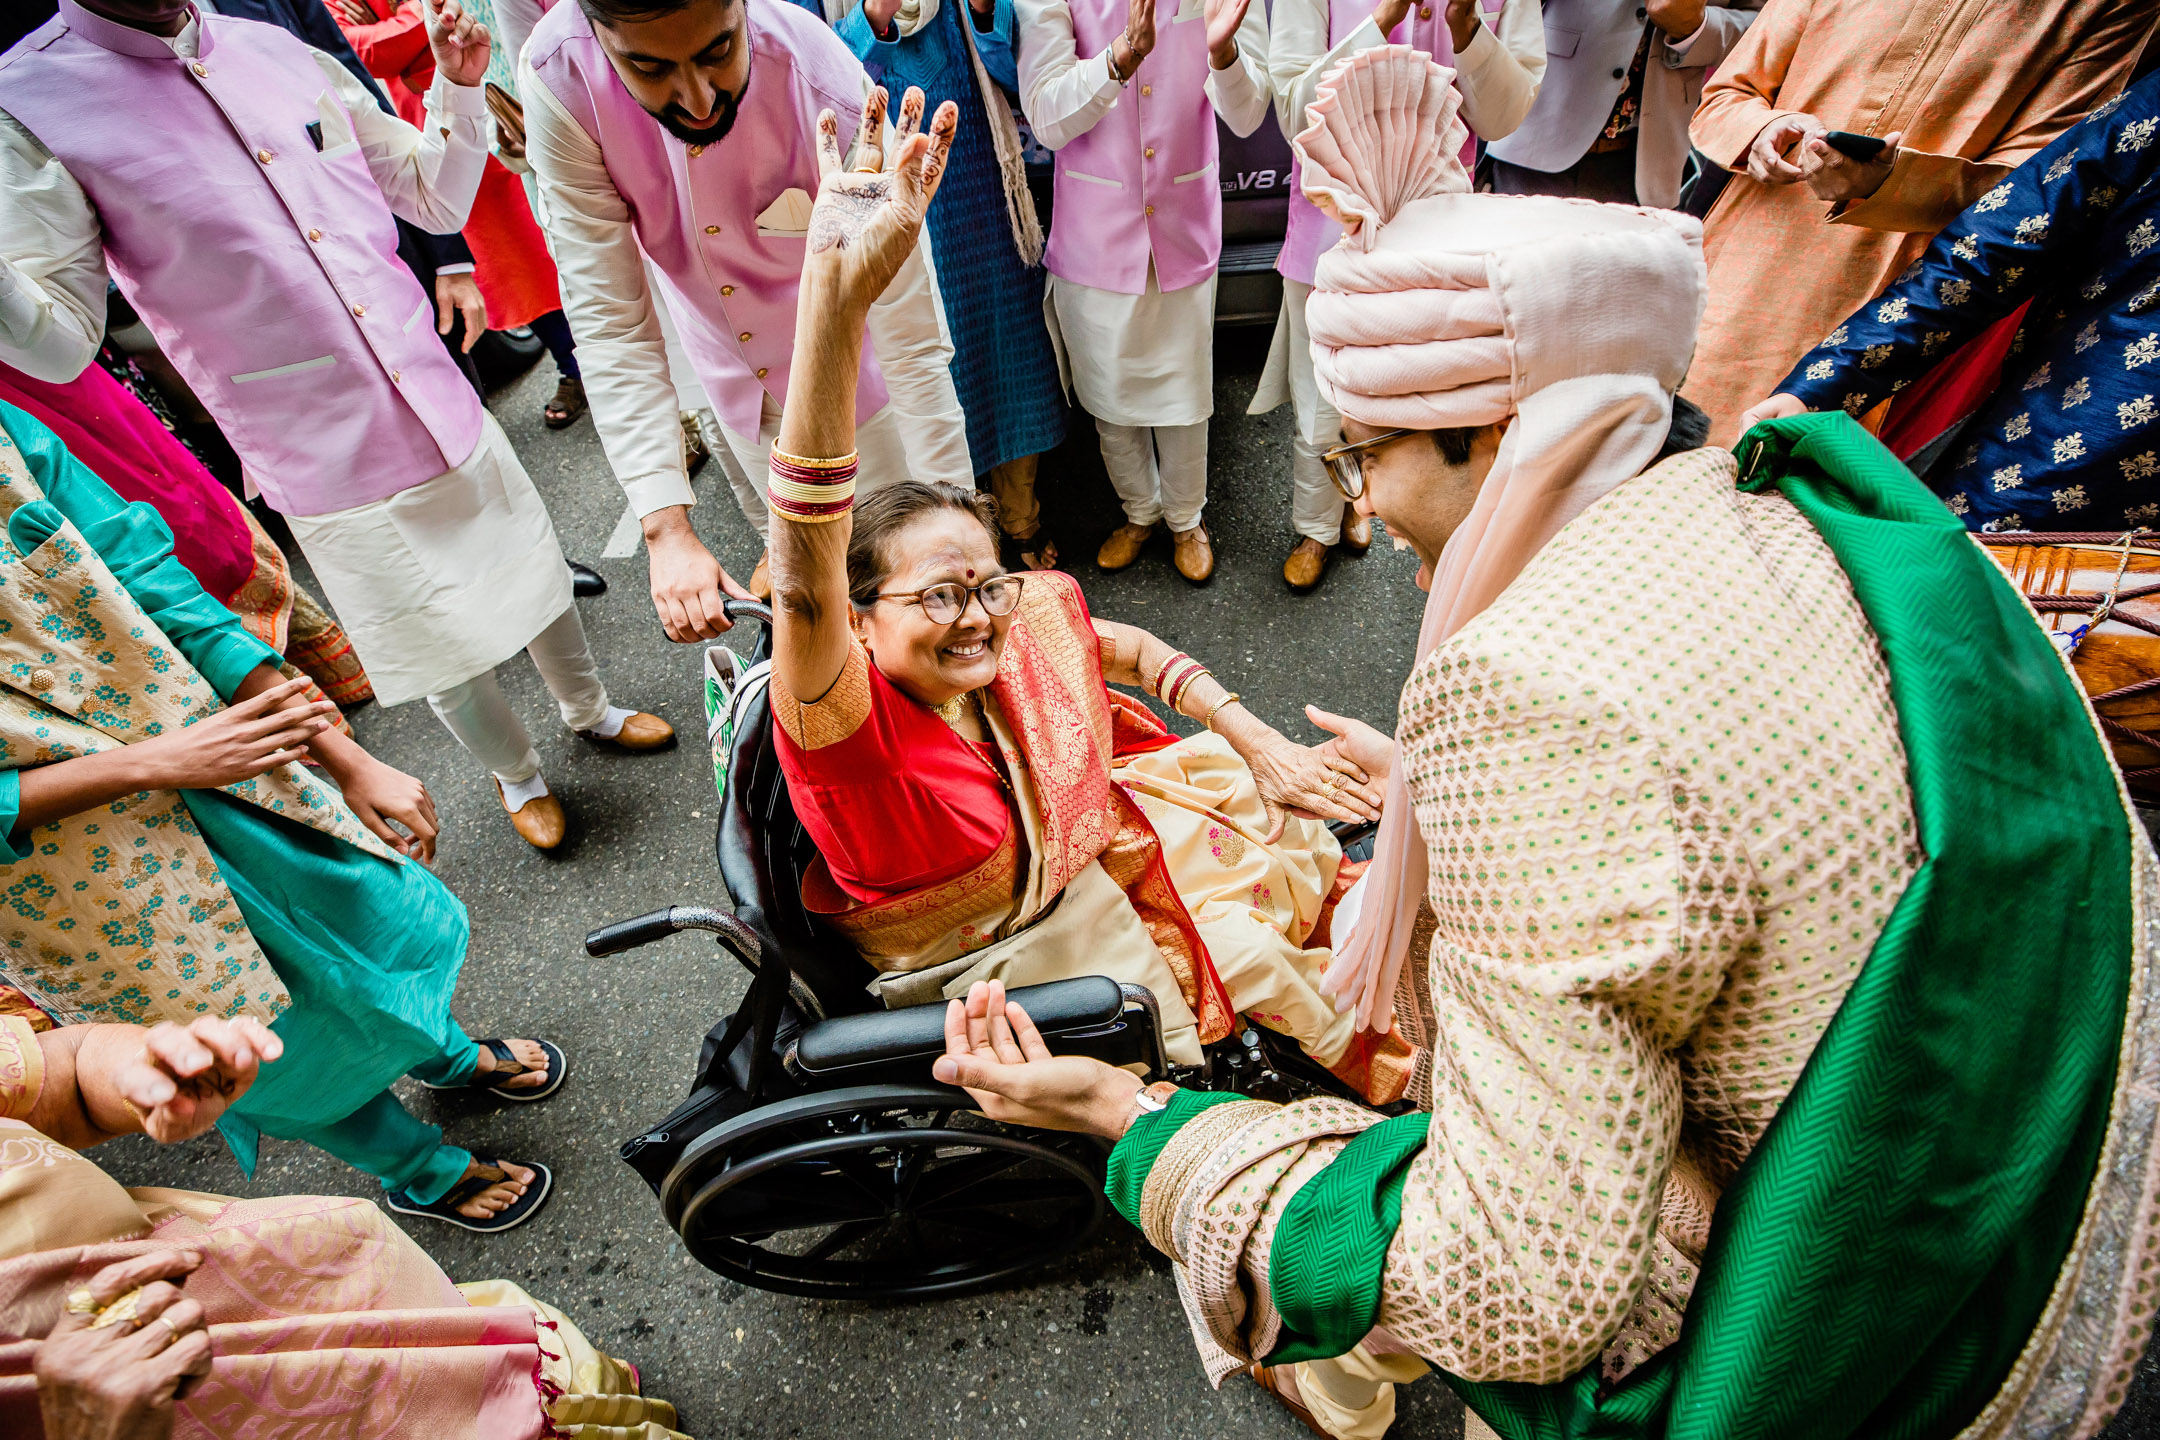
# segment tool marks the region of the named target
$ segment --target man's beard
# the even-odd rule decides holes
[[[661,111],[646,110],[648,114],[669,133],[687,145],[708,146],[716,144],[728,134],[737,118],[742,96],[748,90],[747,78],[741,92],[718,91],[713,121],[701,129],[693,125],[687,111],[673,102]]]

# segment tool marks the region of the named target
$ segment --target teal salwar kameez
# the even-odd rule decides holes
[[[243,1170],[253,1174],[261,1135],[309,1142],[426,1204],[442,1196],[466,1171],[470,1153],[442,1143],[440,1128],[413,1117],[386,1088],[400,1074],[449,1085],[472,1075],[479,1052],[448,1008],[465,956],[469,927],[463,905],[421,864],[387,862],[329,835],[219,791],[186,790],[181,797],[257,943],[293,1000],[272,1027],[287,1048],[219,1124]],[[281,658],[210,597],[173,555],[170,531],[149,505],[125,503],[37,420],[1,403],[0,419],[47,498],[14,511],[7,536],[18,555],[31,553],[70,520],[140,607],[227,702],[252,671]],[[14,846],[20,791],[18,770],[0,770],[0,866],[25,858]]]

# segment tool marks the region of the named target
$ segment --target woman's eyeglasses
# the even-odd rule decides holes
[[[1417,432],[1398,428],[1360,441],[1342,444],[1324,451],[1321,457],[1335,485],[1347,500],[1356,501],[1364,494],[1363,452],[1371,448]]]
[[[1010,614],[1018,604],[1023,586],[1023,576],[1008,575],[994,577],[973,588],[950,581],[915,592],[880,592],[875,599],[920,605],[927,618],[937,624],[952,624],[960,619],[971,599],[979,601],[986,615],[996,618]]]

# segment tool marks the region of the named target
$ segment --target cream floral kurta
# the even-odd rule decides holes
[[[34,830],[17,844],[25,858],[0,867],[0,972],[66,1020],[148,1021],[251,1014],[269,1023],[287,1008],[291,997],[254,940],[180,794],[170,790],[135,794]],[[25,557],[6,540],[5,522],[21,506],[44,498],[12,440],[0,429],[0,768],[20,769],[103,751],[190,724],[224,707],[216,692],[149,618],[70,523]],[[223,788],[226,793],[341,839],[373,855],[401,863],[344,805],[334,788],[295,763]]]
[[[1410,1170],[1385,1278],[1379,1323],[1420,1356],[1462,1378],[1556,1382],[1601,1356],[1617,1375],[1674,1339],[1717,1196],[1776,1114],[1918,865],[1905,763],[1881,655],[1841,569],[1812,526],[1778,495],[1738,496],[1730,453],[1705,449],[1671,459],[1616,490],[1561,532],[1488,610],[1432,652],[1403,693],[1402,758],[1431,860],[1429,899],[1439,921],[1428,968],[1436,1023],[1431,1137]],[[1286,1201],[1374,1117],[1332,1099],[1256,1110],[1235,1137],[1193,1122],[1151,1170],[1144,1204],[1182,1257],[1204,1359],[1215,1379],[1271,1347],[1275,1323],[1264,1298],[1267,1248]]]

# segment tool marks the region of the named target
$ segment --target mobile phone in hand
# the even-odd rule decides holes
[[[1835,150],[1852,159],[1862,163],[1873,162],[1887,145],[1884,138],[1843,131],[1831,130],[1822,135],[1822,139]]]

